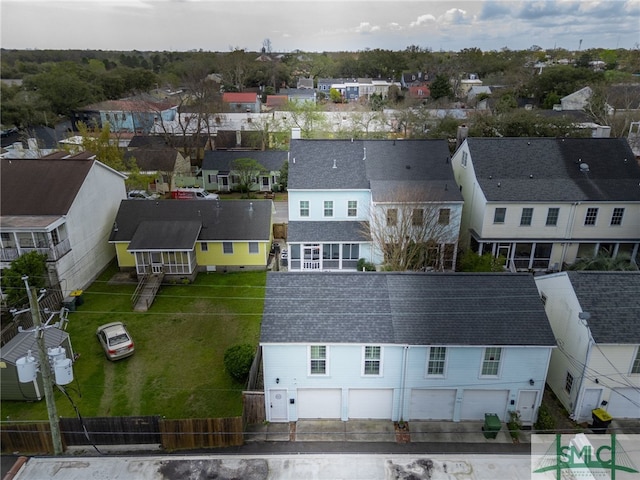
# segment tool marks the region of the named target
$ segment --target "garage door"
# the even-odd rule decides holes
[[[393,397],[393,389],[353,389],[349,391],[349,418],[356,419],[392,419]]]
[[[341,418],[341,398],[342,396],[341,389],[298,389],[298,418],[303,419],[336,418]]]
[[[612,390],[608,405],[604,408],[615,418],[636,418],[640,417],[640,391],[632,388],[620,388]]]
[[[495,413],[503,421],[507,405],[508,390],[464,390],[461,412],[461,420],[484,420],[484,413]]]
[[[422,389],[415,389],[411,391],[410,408],[409,420],[452,420],[453,416],[456,390],[444,389],[430,390]]]

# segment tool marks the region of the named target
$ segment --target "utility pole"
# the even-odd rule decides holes
[[[30,287],[28,283],[28,277],[23,275],[22,279],[26,285],[30,308],[34,324],[39,353],[39,363],[43,381],[45,397],[53,444],[54,455],[62,455],[63,451],[62,440],[53,389],[53,381],[51,372],[51,368],[47,352],[44,335],[44,328],[42,325],[35,287]]]

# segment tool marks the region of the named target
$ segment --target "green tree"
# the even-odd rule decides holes
[[[607,271],[638,271],[638,265],[632,261],[630,255],[626,254],[619,254],[613,258],[607,250],[598,254],[592,257],[581,258],[567,268],[567,270],[584,270]]]
[[[279,181],[282,191],[286,191],[288,187],[288,180],[289,166],[288,161],[285,161],[280,171],[280,174]]]
[[[502,256],[494,257],[491,253],[487,253],[480,255],[472,251],[465,251],[459,258],[457,271],[466,272],[500,272],[504,271],[504,266],[506,263],[506,258]]]
[[[22,277],[28,276],[29,286],[38,289],[44,288],[48,284],[47,269],[46,264],[47,256],[36,251],[32,251],[23,255],[12,261],[9,268],[3,270],[1,282],[3,292],[7,297],[7,304],[11,307],[15,307],[19,308],[26,304],[28,299],[25,283]]]
[[[123,151],[119,148],[117,139],[111,139],[109,123],[105,124],[102,128],[95,127],[91,128],[80,121],[77,126],[79,134],[82,138],[82,146],[84,150],[94,153],[99,161],[118,171],[125,171],[127,168],[123,160]]]
[[[331,88],[329,94],[330,100],[334,103],[342,103],[343,100],[340,91],[334,88]]]
[[[257,183],[257,178],[261,172],[266,170],[258,161],[252,158],[237,158],[232,163],[232,169],[234,173],[238,178],[238,185],[245,198],[251,198],[251,193],[252,189]]]
[[[452,90],[451,85],[447,76],[440,74],[435,77],[434,81],[430,84],[430,95],[433,100],[437,100],[441,98],[448,98],[452,97]]]

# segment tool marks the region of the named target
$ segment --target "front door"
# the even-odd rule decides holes
[[[498,244],[497,253],[496,251],[496,256],[504,256],[506,259],[505,267],[508,267],[510,258],[511,246],[511,244],[507,244],[501,243],[502,244]]]
[[[287,399],[286,390],[282,389],[276,390],[269,390],[269,398],[270,416],[269,421],[274,422],[284,422],[288,421],[287,406]]]
[[[537,398],[538,391],[534,390],[524,390],[519,392],[517,407],[517,409],[520,413],[520,420],[525,424],[529,424],[533,423],[534,419],[535,406]]]
[[[303,246],[303,270],[316,270],[320,269],[320,248],[319,244],[307,244]]]
[[[578,421],[592,418],[592,410],[598,408],[600,401],[602,389],[587,388],[584,392],[582,404],[581,408],[580,408]]]

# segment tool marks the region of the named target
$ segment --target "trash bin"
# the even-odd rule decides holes
[[[70,296],[75,298],[75,304],[76,306],[80,306],[84,303],[83,294],[83,290],[75,290],[70,293]]]
[[[613,417],[605,410],[601,408],[596,409],[592,410],[592,415],[593,423],[590,429],[595,433],[602,434],[606,433],[608,427],[611,422]]]
[[[65,297],[62,303],[64,308],[66,308],[70,312],[74,312],[76,309],[76,297],[68,296],[69,297]]]
[[[482,428],[483,433],[485,438],[489,439],[493,439],[497,438],[498,433],[502,426],[499,418],[497,414],[485,413],[485,419]]]

